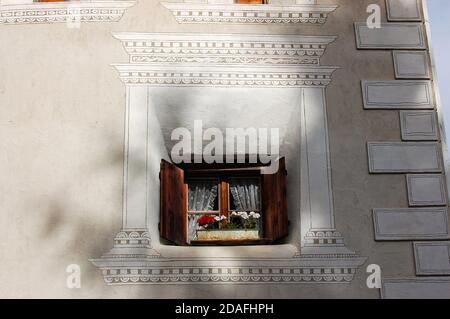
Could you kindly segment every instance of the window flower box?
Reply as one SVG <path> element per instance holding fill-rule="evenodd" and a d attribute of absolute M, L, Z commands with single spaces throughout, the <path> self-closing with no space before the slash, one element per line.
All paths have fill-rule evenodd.
<path fill-rule="evenodd" d="M 216 230 L 197 230 L 197 240 L 202 241 L 224 241 L 247 240 L 256 240 L 260 239 L 258 230 L 247 230 L 243 229 L 235 230 L 237 229 L 231 230 L 226 230 L 218 229 Z"/>

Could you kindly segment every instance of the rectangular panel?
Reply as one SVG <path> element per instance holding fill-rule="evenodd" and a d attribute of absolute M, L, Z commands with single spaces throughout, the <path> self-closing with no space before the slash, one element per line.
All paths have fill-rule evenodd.
<path fill-rule="evenodd" d="M 387 0 L 387 15 L 389 21 L 421 21 L 420 0 Z"/>
<path fill-rule="evenodd" d="M 392 241 L 415 240 L 449 239 L 450 235 L 448 221 L 448 213 L 447 208 L 423 208 L 419 209 L 374 209 L 373 214 L 375 234 L 376 241 Z"/>
<path fill-rule="evenodd" d="M 382 23 L 381 28 L 375 29 L 370 29 L 364 21 L 360 23 L 355 23 L 356 40 L 358 49 L 426 49 L 426 43 L 424 34 L 423 25 L 419 23 Z"/>
<path fill-rule="evenodd" d="M 364 109 L 434 109 L 435 105 L 433 95 L 433 90 L 431 81 L 418 81 L 397 80 L 395 81 L 362 81 L 362 85 L 364 105 Z"/>
<path fill-rule="evenodd" d="M 368 144 L 369 169 L 370 173 L 438 173 L 442 172 L 442 168 L 441 157 L 438 143 L 427 142 L 417 143 L 409 143 L 381 142 L 379 143 L 373 142 Z"/>
<path fill-rule="evenodd" d="M 428 52 L 426 51 L 394 51 L 393 55 L 395 74 L 396 78 L 401 79 L 401 78 L 408 79 L 430 79 L 430 72 Z"/>
<path fill-rule="evenodd" d="M 407 175 L 407 182 L 409 205 L 412 206 L 443 206 L 447 204 L 446 195 L 445 183 L 445 179 L 443 175 Z"/>
<path fill-rule="evenodd" d="M 450 299 L 450 278 L 411 278 L 409 279 L 387 279 L 382 281 L 382 286 L 381 293 L 383 299 Z"/>
<path fill-rule="evenodd" d="M 416 275 L 450 275 L 450 242 L 414 242 L 414 248 L 416 268 Z"/>
<path fill-rule="evenodd" d="M 401 111 L 400 114 L 401 125 L 402 139 L 405 141 L 435 141 L 439 139 L 438 127 L 437 120 L 436 112 L 432 111 Z"/>

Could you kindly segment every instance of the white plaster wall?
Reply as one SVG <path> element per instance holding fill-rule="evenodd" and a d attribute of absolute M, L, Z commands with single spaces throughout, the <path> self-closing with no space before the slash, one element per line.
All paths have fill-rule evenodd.
<path fill-rule="evenodd" d="M 113 235 L 121 229 L 122 207 L 123 152 L 125 102 L 125 87 L 109 64 L 126 61 L 127 56 L 120 43 L 111 36 L 111 32 L 126 31 L 160 32 L 275 33 L 282 34 L 339 35 L 337 42 L 331 45 L 322 60 L 322 64 L 341 66 L 327 92 L 331 164 L 337 229 L 343 233 L 347 244 L 361 255 L 370 257 L 367 262 L 381 264 L 385 276 L 414 276 L 413 252 L 409 243 L 375 243 L 370 209 L 382 204 L 386 207 L 406 207 L 408 203 L 404 176 L 388 175 L 372 176 L 368 174 L 366 142 L 378 140 L 400 140 L 400 126 L 397 112 L 375 110 L 370 112 L 363 111 L 360 79 L 394 79 L 391 53 L 386 51 L 356 51 L 353 22 L 366 20 L 366 5 L 377 2 L 384 10 L 384 0 L 321 0 L 320 3 L 339 4 L 339 8 L 323 27 L 298 25 L 178 25 L 170 13 L 155 0 L 141 0 L 138 5 L 130 9 L 119 23 L 82 24 L 81 29 L 67 29 L 65 24 L 0 26 L 0 150 L 0 208 L 0 228 L 3 238 L 0 244 L 0 267 L 1 297 L 55 297 L 60 298 L 107 297 L 174 297 L 298 297 L 311 298 L 320 297 L 379 298 L 378 290 L 367 290 L 365 273 L 360 271 L 350 285 L 310 285 L 224 286 L 136 286 L 106 287 L 98 270 L 87 259 L 99 256 L 111 248 Z M 293 176 L 299 176 L 293 150 L 299 141 L 294 130 L 285 133 L 285 146 L 288 156 L 289 184 L 291 189 Z M 82 289 L 67 290 L 65 267 L 76 262 L 82 267 Z M 289 197 L 290 209 L 295 209 L 296 193 L 290 190 Z M 295 126 L 297 110 L 291 109 L 290 125 Z M 156 154 L 150 163 L 156 167 Z"/>

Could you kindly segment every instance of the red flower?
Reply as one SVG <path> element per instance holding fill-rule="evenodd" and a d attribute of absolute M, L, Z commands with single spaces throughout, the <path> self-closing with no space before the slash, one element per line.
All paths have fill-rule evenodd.
<path fill-rule="evenodd" d="M 210 216 L 203 216 L 199 218 L 198 221 L 197 221 L 200 226 L 204 226 L 210 224 L 210 223 L 214 223 L 215 221 L 214 217 Z"/>

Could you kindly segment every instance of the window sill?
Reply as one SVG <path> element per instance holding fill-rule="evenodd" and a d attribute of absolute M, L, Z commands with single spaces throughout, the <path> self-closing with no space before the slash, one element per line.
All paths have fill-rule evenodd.
<path fill-rule="evenodd" d="M 303 4 L 297 5 L 276 5 L 272 4 L 258 5 L 232 4 L 187 3 L 181 2 L 162 2 L 163 6 L 170 10 L 175 17 L 178 23 L 227 23 L 250 24 L 295 24 L 299 23 L 314 24 L 324 24 L 327 20 L 328 15 L 337 9 L 337 5 L 331 5 Z"/>
<path fill-rule="evenodd" d="M 256 245 L 234 246 L 205 246 L 201 245 L 197 246 L 181 246 L 159 245 L 155 245 L 154 249 L 166 258 L 201 258 L 205 259 L 216 258 L 267 258 L 268 255 L 271 258 L 292 258 L 298 250 L 293 244 L 283 244 L 281 245 Z"/>
<path fill-rule="evenodd" d="M 0 5 L 0 24 L 28 24 L 51 23 L 62 23 L 70 21 L 91 22 L 116 22 L 121 19 L 126 9 L 131 7 L 137 3 L 133 0 L 95 0 L 93 1 L 77 1 L 55 2 L 40 2 L 25 4 L 8 4 Z"/>
<path fill-rule="evenodd" d="M 259 240 L 195 240 L 190 242 L 191 247 L 192 246 L 245 246 L 266 245 L 271 245 L 273 241 L 261 239 Z"/>

